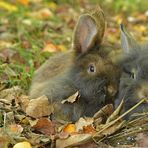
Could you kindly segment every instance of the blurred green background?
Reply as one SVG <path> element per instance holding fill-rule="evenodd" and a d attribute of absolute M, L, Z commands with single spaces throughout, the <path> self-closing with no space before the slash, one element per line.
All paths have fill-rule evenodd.
<path fill-rule="evenodd" d="M 148 0 L 29 0 L 0 0 L 0 90 L 17 85 L 21 86 L 26 92 L 30 85 L 31 80 L 34 70 L 38 68 L 42 63 L 52 55 L 58 52 L 64 52 L 71 48 L 73 30 L 77 20 L 80 14 L 90 9 L 94 9 L 99 4 L 104 11 L 107 23 L 104 40 L 108 42 L 114 46 L 114 48 L 120 48 L 120 37 L 119 24 L 123 22 L 128 29 L 138 40 L 143 41 L 148 39 Z"/>

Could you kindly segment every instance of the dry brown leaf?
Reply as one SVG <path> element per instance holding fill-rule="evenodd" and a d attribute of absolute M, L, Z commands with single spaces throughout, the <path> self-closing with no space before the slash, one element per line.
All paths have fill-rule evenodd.
<path fill-rule="evenodd" d="M 56 148 L 62 148 L 78 145 L 83 144 L 90 141 L 88 140 L 91 140 L 91 136 L 93 135 L 90 134 L 76 134 L 78 135 L 73 135 L 66 139 L 60 139 L 56 140 Z"/>
<path fill-rule="evenodd" d="M 64 102 L 74 103 L 76 100 L 77 98 L 78 100 L 79 96 L 78 90 L 77 92 L 66 99 L 61 101 L 62 104 L 66 103 Z"/>
<path fill-rule="evenodd" d="M 31 126 L 32 127 L 37 124 L 37 123 L 39 119 L 37 119 L 33 120 L 29 119 L 29 122 Z"/>
<path fill-rule="evenodd" d="M 23 111 L 26 111 L 27 106 L 28 108 L 29 101 L 29 97 L 25 95 L 21 95 L 20 97 L 16 98 L 16 102 L 20 105 Z"/>
<path fill-rule="evenodd" d="M 143 133 L 139 133 L 136 138 L 136 146 L 145 148 L 148 147 L 148 135 L 147 135 Z"/>
<path fill-rule="evenodd" d="M 5 121 L 6 125 L 15 124 L 14 113 L 13 111 L 9 111 L 9 112 L 6 113 L 6 123 Z M 12 108 L 10 109 L 12 110 Z"/>
<path fill-rule="evenodd" d="M 113 105 L 112 104 L 108 104 L 106 105 L 99 110 L 99 111 L 94 114 L 94 119 L 96 119 L 102 117 L 106 117 L 106 118 L 110 116 L 113 112 Z"/>
<path fill-rule="evenodd" d="M 18 123 L 25 125 L 29 125 L 30 123 L 28 117 L 24 116 L 26 115 L 21 115 L 17 114 L 19 115 L 14 115 L 14 118 L 18 121 L 20 122 Z"/>
<path fill-rule="evenodd" d="M 118 106 L 109 117 L 106 122 L 107 123 L 108 123 L 116 119 L 120 114 L 122 110 L 124 103 L 124 99 L 122 99 L 122 100 Z"/>
<path fill-rule="evenodd" d="M 10 67 L 8 64 L 4 64 L 0 65 L 0 66 L 3 70 L 3 73 L 9 76 L 13 76 L 14 78 L 16 76 L 16 72 L 11 68 Z M 17 87 L 19 86 L 14 86 Z"/>
<path fill-rule="evenodd" d="M 43 8 L 37 11 L 32 12 L 28 15 L 30 16 L 38 19 L 45 20 L 43 19 L 48 19 L 54 16 L 53 15 L 53 14 L 51 10 L 47 8 Z"/>
<path fill-rule="evenodd" d="M 51 53 L 59 51 L 59 47 L 58 49 L 57 46 L 51 43 L 47 43 L 49 44 L 46 44 L 42 51 L 43 52 L 50 52 Z"/>
<path fill-rule="evenodd" d="M 53 108 L 52 104 L 49 104 L 48 98 L 46 96 L 43 96 L 39 97 L 40 98 L 30 100 L 30 101 L 27 108 L 26 109 L 26 114 L 32 117 L 37 118 L 50 115 L 52 112 L 53 114 Z"/>
<path fill-rule="evenodd" d="M 35 130 L 47 135 L 54 135 L 55 133 L 55 123 L 54 123 L 49 120 L 45 118 L 41 118 L 43 119 L 39 119 L 36 124 L 36 125 L 33 126 L 33 127 Z"/>
<path fill-rule="evenodd" d="M 0 148 L 7 148 L 8 146 L 9 141 L 8 143 L 9 140 L 9 137 L 3 136 L 5 135 L 0 134 Z M 0 128 L 0 133 L 2 133 L 1 129 Z"/>
<path fill-rule="evenodd" d="M 93 118 L 81 118 L 75 123 L 76 129 L 76 131 L 79 132 L 81 130 L 83 130 L 84 126 L 88 127 L 86 126 L 91 125 L 92 125 L 93 121 L 94 122 Z"/>
<path fill-rule="evenodd" d="M 66 132 L 60 132 L 58 135 L 59 139 L 64 139 L 68 138 L 70 134 Z"/>
<path fill-rule="evenodd" d="M 110 135 L 114 133 L 124 125 L 125 121 L 121 121 L 121 120 L 117 122 L 113 125 L 109 127 L 103 131 L 102 130 L 102 135 L 106 135 L 104 136 Z"/>
<path fill-rule="evenodd" d="M 94 127 L 92 126 L 94 125 L 88 125 L 83 127 L 83 132 L 86 133 L 95 133 L 96 131 Z"/>
<path fill-rule="evenodd" d="M 14 134 L 18 134 L 22 133 L 23 129 L 24 128 L 20 125 L 14 124 L 10 125 L 9 126 L 9 131 L 13 133 Z"/>
<path fill-rule="evenodd" d="M 99 132 L 97 132 L 93 135 L 93 139 L 97 142 L 99 142 L 103 140 L 104 138 L 105 137 L 114 133 L 121 128 L 122 128 L 125 122 L 125 121 L 120 120 L 116 122 L 112 125 L 108 126 L 110 124 L 98 125 L 96 128 L 96 130 Z"/>
<path fill-rule="evenodd" d="M 5 48 L 1 50 L 0 49 L 0 53 L 2 57 L 6 60 L 11 58 L 16 52 L 17 51 L 15 51 L 10 48 Z"/>
<path fill-rule="evenodd" d="M 89 142 L 79 146 L 76 147 L 79 148 L 114 148 L 108 144 L 103 144 L 105 143 L 100 142 L 97 144 L 93 141 L 91 141 Z M 124 147 L 124 148 L 128 148 L 126 147 Z M 122 148 L 123 148 L 123 147 L 122 147 Z"/>
<path fill-rule="evenodd" d="M 19 96 L 22 92 L 21 88 L 17 86 L 14 86 L 14 87 L 7 89 L 1 91 L 0 94 L 0 98 L 5 99 L 11 102 L 11 101 Z"/>

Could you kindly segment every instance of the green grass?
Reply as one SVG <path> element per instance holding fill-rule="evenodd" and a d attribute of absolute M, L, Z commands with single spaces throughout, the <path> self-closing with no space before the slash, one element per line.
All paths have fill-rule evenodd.
<path fill-rule="evenodd" d="M 28 14 L 31 13 L 39 8 L 48 8 L 48 3 L 52 2 L 56 2 L 57 8 L 64 7 L 64 2 L 70 8 L 74 10 L 78 14 L 83 7 L 81 2 L 77 0 L 76 1 L 66 0 L 46 0 L 45 2 L 33 4 L 27 7 L 19 5 L 19 4 L 15 6 L 19 9 L 15 12 L 9 12 L 3 9 L 0 9 L 0 26 L 6 27 L 6 33 L 11 35 L 10 39 L 5 39 L 13 45 L 9 48 L 15 52 L 17 56 L 12 58 L 9 62 L 0 59 L 0 83 L 4 83 L 8 87 L 12 86 L 17 85 L 21 86 L 24 90 L 28 90 L 34 70 L 38 67 L 47 59 L 53 54 L 49 53 L 43 53 L 42 50 L 46 41 L 50 41 L 56 45 L 63 45 L 67 47 L 67 49 L 71 47 L 71 41 L 66 38 L 71 38 L 73 29 L 68 26 L 60 16 L 56 15 L 56 10 L 50 10 L 54 15 L 50 18 L 44 20 L 29 16 Z M 124 11 L 126 14 L 139 11 L 142 12 L 147 10 L 148 2 L 147 0 L 118 0 L 112 1 L 114 0 L 95 0 L 89 1 L 89 0 L 84 2 L 88 3 L 97 4 L 101 4 L 104 10 L 107 9 L 107 11 L 116 14 L 121 13 Z M 7 66 L 15 72 L 16 76 L 11 76 L 10 74 L 6 74 L 3 64 L 7 64 Z M 23 44 L 24 40 L 28 44 L 28 48 L 25 48 Z M 61 24 L 61 27 L 58 31 L 55 27 Z M 6 49 L 0 45 L 0 52 Z M 67 13 L 66 15 L 73 18 L 73 14 Z"/>

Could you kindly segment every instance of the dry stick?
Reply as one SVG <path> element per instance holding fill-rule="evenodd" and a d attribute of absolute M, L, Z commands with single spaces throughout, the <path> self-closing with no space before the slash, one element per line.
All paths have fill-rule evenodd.
<path fill-rule="evenodd" d="M 117 138 L 118 139 L 123 137 L 126 136 L 137 133 L 137 132 L 146 131 L 148 130 L 148 124 L 144 124 L 143 126 L 139 128 L 140 127 L 133 128 L 129 130 L 125 131 L 122 132 L 115 135 L 110 136 L 109 138 L 108 136 L 109 139 L 113 138 Z M 125 136 L 125 134 L 126 134 L 126 135 Z"/>
<path fill-rule="evenodd" d="M 119 138 L 117 137 L 121 138 L 119 137 L 129 136 L 127 135 L 138 133 L 136 132 L 147 131 L 148 129 L 148 124 L 144 125 L 143 126 L 139 128 L 140 127 L 132 128 L 129 130 L 123 131 L 119 133 L 115 134 L 117 135 L 112 135 L 108 137 L 109 139 L 114 138 Z M 132 134 L 132 132 L 133 132 L 133 133 Z"/>
<path fill-rule="evenodd" d="M 120 116 L 116 119 L 105 126 L 104 127 L 104 128 L 95 134 L 94 133 L 93 137 L 97 137 L 97 135 L 104 131 L 106 129 L 111 126 L 123 117 L 133 110 L 145 101 L 147 99 L 143 99 L 135 105 L 126 112 Z"/>
<path fill-rule="evenodd" d="M 139 121 L 139 120 L 145 118 L 143 117 L 148 117 L 148 114 L 147 114 L 143 115 L 143 116 L 133 120 L 127 123 L 127 125 L 131 125 L 133 123 Z M 147 111 L 147 113 L 148 113 L 148 112 Z M 148 120 L 148 119 L 147 118 L 147 120 Z"/>

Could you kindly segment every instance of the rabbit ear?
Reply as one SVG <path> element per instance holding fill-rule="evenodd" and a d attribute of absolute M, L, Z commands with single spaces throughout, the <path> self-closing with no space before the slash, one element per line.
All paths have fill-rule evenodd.
<path fill-rule="evenodd" d="M 120 26 L 121 36 L 121 46 L 125 53 L 128 53 L 132 50 L 136 50 L 141 47 L 139 45 L 132 36 L 126 31 L 125 27 L 121 24 Z"/>
<path fill-rule="evenodd" d="M 101 44 L 104 33 L 105 27 L 105 22 L 104 15 L 101 9 L 100 8 L 90 14 L 85 14 L 81 15 L 76 26 L 74 33 L 73 44 L 74 48 L 78 54 L 84 53 L 93 48 L 96 43 L 99 44 Z"/>

